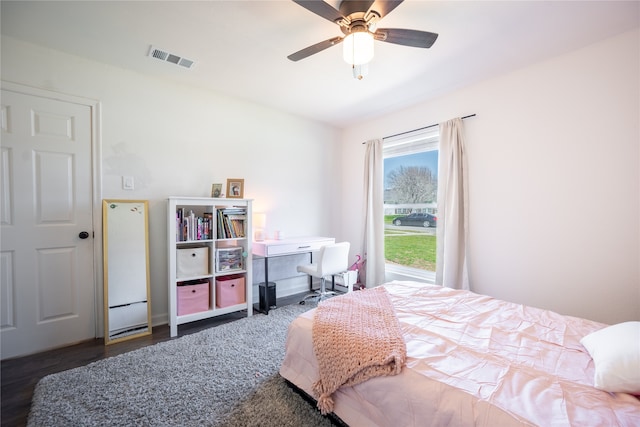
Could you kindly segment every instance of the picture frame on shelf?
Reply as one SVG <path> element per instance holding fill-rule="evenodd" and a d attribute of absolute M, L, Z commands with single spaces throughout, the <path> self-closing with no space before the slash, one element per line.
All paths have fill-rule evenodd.
<path fill-rule="evenodd" d="M 227 198 L 243 198 L 244 194 L 244 179 L 232 178 L 234 179 L 227 179 Z"/>
<path fill-rule="evenodd" d="M 222 189 L 222 184 L 220 183 L 214 183 L 213 185 L 212 183 L 211 197 L 214 198 L 219 198 L 223 196 Z"/>

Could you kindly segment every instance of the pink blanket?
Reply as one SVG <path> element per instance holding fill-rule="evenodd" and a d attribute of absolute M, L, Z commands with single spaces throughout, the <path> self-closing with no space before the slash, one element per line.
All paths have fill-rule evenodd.
<path fill-rule="evenodd" d="M 406 359 L 406 348 L 394 310 L 386 290 L 382 287 L 350 293 L 324 301 L 318 307 L 315 313 L 312 331 L 314 352 L 318 361 L 319 369 L 319 379 L 313 386 L 321 413 L 326 414 L 333 411 L 333 400 L 330 396 L 343 385 L 350 386 L 355 385 L 374 377 L 399 374 Z"/>

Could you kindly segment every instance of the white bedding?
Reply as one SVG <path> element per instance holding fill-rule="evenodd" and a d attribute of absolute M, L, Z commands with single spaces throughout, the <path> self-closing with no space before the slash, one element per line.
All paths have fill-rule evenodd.
<path fill-rule="evenodd" d="M 589 355 L 579 342 L 582 337 L 605 326 L 599 323 L 511 303 L 472 293 L 413 282 L 393 282 L 385 285 L 391 297 L 407 346 L 407 364 L 400 375 L 374 378 L 352 387 L 342 387 L 334 394 L 335 414 L 350 426 L 483 426 L 487 427 L 525 425 L 554 426 L 640 426 L 640 401 L 634 396 L 623 393 L 608 393 L 593 388 L 594 365 Z M 317 362 L 313 350 L 311 332 L 314 310 L 310 310 L 292 322 L 289 329 L 285 359 L 279 372 L 283 377 L 313 397 L 312 385 L 318 378 Z"/>

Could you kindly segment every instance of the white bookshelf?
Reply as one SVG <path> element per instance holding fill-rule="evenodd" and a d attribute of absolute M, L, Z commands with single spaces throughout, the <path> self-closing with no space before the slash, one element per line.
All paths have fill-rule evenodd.
<path fill-rule="evenodd" d="M 252 316 L 252 244 L 252 201 L 247 199 L 183 197 L 169 197 L 167 204 L 168 248 L 168 291 L 170 335 L 174 338 L 178 333 L 178 326 L 187 323 L 238 311 L 247 310 L 247 316 Z M 205 281 L 209 283 L 208 310 L 178 315 L 178 286 L 188 283 Z M 216 281 L 230 275 L 239 275 L 245 279 L 245 302 L 217 308 Z M 198 249 L 208 248 L 207 267 L 193 275 L 181 276 L 178 272 L 178 251 L 182 249 Z M 219 212 L 234 212 L 234 220 L 227 214 L 227 225 L 232 221 L 236 222 L 230 227 L 223 227 L 218 219 Z M 228 262 L 229 254 L 242 254 L 241 265 L 236 265 Z M 218 251 L 224 258 L 225 263 L 217 263 L 216 255 Z M 209 228 L 205 225 L 210 214 Z M 202 253 L 202 249 L 193 252 Z"/>

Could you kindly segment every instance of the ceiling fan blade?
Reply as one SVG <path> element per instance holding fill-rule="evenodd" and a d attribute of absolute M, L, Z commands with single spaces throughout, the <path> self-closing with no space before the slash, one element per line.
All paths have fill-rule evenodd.
<path fill-rule="evenodd" d="M 404 29 L 395 29 L 389 28 L 387 29 L 379 29 L 374 33 L 374 37 L 376 40 L 413 47 L 428 48 L 432 46 L 438 37 L 438 34 L 424 31 Z"/>
<path fill-rule="evenodd" d="M 349 16 L 353 13 L 359 12 L 364 14 L 369 11 L 375 0 L 344 0 L 340 2 L 339 8 L 340 12 L 345 16 Z"/>
<path fill-rule="evenodd" d="M 388 14 L 404 1 L 404 0 L 385 1 L 381 0 L 376 0 L 369 9 L 369 11 L 374 11 L 382 18 Z"/>
<path fill-rule="evenodd" d="M 319 0 L 292 0 L 297 4 L 301 6 L 315 14 L 328 20 L 335 23 L 341 20 L 345 17 L 337 10 L 330 5 L 323 1 Z"/>
<path fill-rule="evenodd" d="M 292 61 L 298 61 L 319 52 L 342 42 L 343 38 L 341 37 L 334 37 L 334 38 L 326 40 L 308 47 L 292 54 L 286 57 Z"/>

